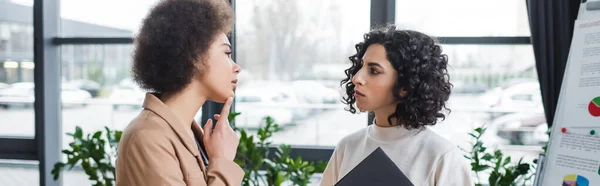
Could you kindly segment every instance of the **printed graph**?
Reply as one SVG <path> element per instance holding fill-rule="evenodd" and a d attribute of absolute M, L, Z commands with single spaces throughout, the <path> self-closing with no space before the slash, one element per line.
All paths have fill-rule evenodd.
<path fill-rule="evenodd" d="M 589 182 L 588 179 L 582 176 L 574 174 L 569 174 L 564 177 L 562 186 L 589 186 Z"/>

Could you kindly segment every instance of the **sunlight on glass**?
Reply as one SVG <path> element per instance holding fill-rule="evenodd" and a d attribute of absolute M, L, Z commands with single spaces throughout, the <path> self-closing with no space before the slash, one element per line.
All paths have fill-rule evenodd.
<path fill-rule="evenodd" d="M 492 0 L 432 0 L 426 1 L 396 0 L 396 23 L 405 28 L 418 30 L 436 36 L 528 36 L 530 35 L 527 11 L 525 1 L 515 0 L 500 1 Z"/>
<path fill-rule="evenodd" d="M 344 106 L 341 102 L 341 96 L 345 94 L 338 83 L 345 76 L 343 71 L 350 66 L 348 56 L 353 55 L 355 45 L 369 29 L 369 10 L 364 8 L 370 6 L 370 1 L 344 1 L 340 0 L 314 1 L 297 0 L 289 1 L 251 0 L 247 1 L 236 1 L 237 15 L 236 25 L 237 63 L 243 68 L 237 93 L 236 111 L 242 114 L 236 118 L 237 126 L 252 130 L 264 125 L 264 117 L 271 116 L 284 130 L 274 134 L 274 142 L 298 145 L 321 145 L 334 146 L 342 137 L 367 126 L 367 114 L 354 115 L 344 110 Z"/>

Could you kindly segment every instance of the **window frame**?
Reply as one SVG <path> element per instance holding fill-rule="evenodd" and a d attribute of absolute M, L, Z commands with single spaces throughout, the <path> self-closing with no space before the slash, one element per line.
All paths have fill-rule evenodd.
<path fill-rule="evenodd" d="M 81 45 L 104 44 L 133 44 L 133 38 L 129 37 L 56 37 L 52 39 L 52 43 L 57 46 L 66 45 Z M 291 145 L 291 157 L 294 158 L 300 156 L 305 160 L 314 162 L 321 161 L 328 161 L 333 153 L 335 147 L 331 146 L 315 146 Z M 395 13 L 394 12 L 395 6 L 393 6 L 396 0 L 386 0 L 382 1 L 378 0 L 371 0 L 370 26 L 372 27 L 381 23 L 394 22 Z M 202 115 L 201 124 L 206 123 L 210 116 L 220 112 L 223 104 L 207 101 L 202 108 Z M 234 28 L 232 33 L 229 37 L 232 47 L 232 57 L 235 62 L 236 56 L 236 29 Z M 235 0 L 229 0 L 235 12 Z M 235 101 L 232 106 L 232 111 L 235 111 Z M 275 145 L 272 148 L 273 151 L 276 147 Z M 369 119 L 366 124 L 370 123 Z M 384 11 L 376 11 L 378 10 L 386 10 Z"/>
<path fill-rule="evenodd" d="M 34 0 L 33 12 L 34 58 L 35 63 L 34 76 L 36 100 L 34 104 L 35 120 L 35 134 L 34 138 L 20 137 L 0 136 L 0 159 L 39 160 L 40 185 L 49 186 L 56 186 L 61 185 L 61 180 L 54 181 L 50 172 L 54 163 L 60 160 L 62 139 L 60 96 L 60 47 L 64 45 L 121 44 L 133 44 L 133 37 L 60 37 L 60 0 Z M 456 45 L 508 45 L 531 45 L 531 37 L 516 36 L 512 37 L 451 37 L 437 36 L 443 44 Z M 371 0 L 370 15 L 370 22 L 371 28 L 385 23 L 395 23 L 395 0 Z M 329 161 L 335 147 L 327 146 L 292 146 L 292 157 L 300 156 L 309 161 Z M 207 102 L 202 108 L 202 123 L 206 122 L 209 116 L 220 112 L 222 104 Z M 236 28 L 230 37 L 233 51 L 232 58 L 236 58 L 236 40 L 235 36 Z M 370 125 L 375 118 L 370 114 L 365 124 Z M 230 4 L 235 8 L 235 0 L 229 0 Z M 231 109 L 235 111 L 235 101 Z"/>

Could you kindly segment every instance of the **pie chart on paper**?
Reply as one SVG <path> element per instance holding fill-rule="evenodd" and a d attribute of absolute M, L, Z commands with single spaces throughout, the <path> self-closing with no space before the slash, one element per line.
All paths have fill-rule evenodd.
<path fill-rule="evenodd" d="M 595 117 L 600 117 L 600 97 L 596 97 L 591 101 L 590 102 L 588 106 L 588 110 L 591 115 Z"/>
<path fill-rule="evenodd" d="M 589 180 L 586 178 L 582 176 L 573 174 L 569 174 L 571 175 L 567 175 L 563 178 L 563 182 L 562 186 L 589 186 Z"/>

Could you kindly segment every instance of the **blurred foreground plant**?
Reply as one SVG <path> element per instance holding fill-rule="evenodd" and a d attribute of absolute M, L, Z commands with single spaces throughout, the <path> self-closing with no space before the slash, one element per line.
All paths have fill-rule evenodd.
<path fill-rule="evenodd" d="M 69 149 L 62 150 L 62 153 L 67 155 L 67 162 L 57 162 L 51 172 L 53 175 L 55 180 L 58 179 L 63 168 L 67 166 L 71 169 L 76 165 L 81 165 L 89 180 L 93 181 L 93 186 L 110 186 L 115 185 L 115 169 L 114 165 L 117 154 L 118 144 L 122 134 L 122 131 L 113 131 L 106 127 L 105 126 L 105 131 L 98 131 L 92 134 L 91 133 L 85 134 L 80 127 L 77 126 L 74 133 L 67 133 L 67 135 L 72 137 L 73 141 L 69 143 Z"/>
<path fill-rule="evenodd" d="M 472 170 L 476 175 L 477 179 L 475 185 L 478 186 L 482 186 L 482 181 L 480 178 L 480 174 L 489 174 L 488 181 L 489 186 L 505 186 L 526 185 L 526 183 L 532 179 L 534 173 L 529 170 L 535 170 L 533 166 L 527 163 L 522 163 L 522 158 L 515 164 L 511 164 L 511 157 L 504 155 L 501 150 L 496 150 L 492 153 L 490 153 L 481 140 L 481 139 L 487 128 L 476 128 L 472 133 L 468 133 L 474 141 L 470 151 L 462 150 L 467 153 L 464 157 L 470 160 Z"/>
<path fill-rule="evenodd" d="M 274 186 L 279 186 L 284 182 L 288 181 L 295 185 L 305 186 L 308 185 L 313 174 L 324 170 L 326 163 L 321 161 L 316 163 L 305 161 L 300 157 L 293 159 L 290 157 L 291 149 L 289 145 L 283 144 L 277 147 L 272 147 L 272 143 L 270 139 L 274 133 L 279 131 L 280 129 L 273 119 L 269 117 L 265 118 L 265 125 L 257 130 L 257 134 L 253 135 L 249 135 L 247 131 L 243 129 L 235 127 L 233 119 L 241 113 L 232 113 L 227 117 L 233 127 L 240 135 L 240 139 L 236 157 L 234 161 L 242 167 L 245 173 L 242 185 L 247 186 L 265 185 Z M 68 148 L 61 152 L 67 156 L 67 161 L 55 163 L 52 173 L 55 180 L 59 178 L 61 172 L 66 166 L 70 169 L 77 165 L 81 166 L 88 177 L 93 182 L 93 186 L 111 186 L 115 185 L 115 162 L 117 155 L 118 144 L 123 131 L 111 130 L 106 126 L 104 131 L 98 131 L 94 133 L 86 133 L 79 127 L 76 128 L 74 133 L 66 133 L 73 138 Z"/>

